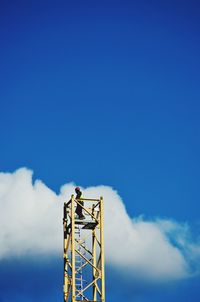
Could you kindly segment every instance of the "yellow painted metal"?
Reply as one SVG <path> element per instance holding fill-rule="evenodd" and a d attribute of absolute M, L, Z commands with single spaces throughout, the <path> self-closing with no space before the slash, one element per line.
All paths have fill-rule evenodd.
<path fill-rule="evenodd" d="M 96 230 L 94 229 L 92 232 L 92 246 L 93 262 L 93 282 L 96 278 L 96 274 L 97 276 L 96 270 L 95 268 L 97 263 L 96 262 L 96 238 L 95 234 Z M 95 280 L 93 288 L 93 301 L 96 301 L 97 297 L 97 283 Z"/>
<path fill-rule="evenodd" d="M 75 207 L 74 195 L 72 195 L 71 200 L 71 254 L 72 260 L 71 258 L 72 266 L 72 302 L 74 302 L 76 301 L 75 292 L 75 209 L 74 211 Z"/>
<path fill-rule="evenodd" d="M 67 252 L 69 245 L 70 237 L 67 238 L 66 228 L 67 224 L 66 220 L 64 219 L 63 218 L 63 223 L 64 233 L 63 231 L 64 236 L 63 240 L 64 246 L 64 256 L 63 254 L 64 262 L 64 283 L 63 287 L 64 295 L 64 301 L 68 301 L 68 298 L 70 290 L 70 278 L 68 274 L 67 275 L 68 258 Z M 64 204 L 64 218 L 65 216 L 66 204 Z"/>
<path fill-rule="evenodd" d="M 101 251 L 101 274 L 102 286 L 101 301 L 104 302 L 105 300 L 105 268 L 104 251 L 104 208 L 103 197 L 100 197 L 100 233 Z"/>
<path fill-rule="evenodd" d="M 104 213 L 103 198 L 97 199 L 89 199 L 85 198 L 77 199 L 72 195 L 71 200 L 64 205 L 64 217 L 63 221 L 64 227 L 64 284 L 63 288 L 64 294 L 64 302 L 76 302 L 80 301 L 95 302 L 105 302 L 105 279 L 104 246 Z M 80 220 L 76 218 L 75 209 L 78 204 L 82 207 L 86 218 L 85 220 Z M 84 205 L 79 202 L 84 200 Z M 78 282 L 82 282 L 79 285 Z"/>

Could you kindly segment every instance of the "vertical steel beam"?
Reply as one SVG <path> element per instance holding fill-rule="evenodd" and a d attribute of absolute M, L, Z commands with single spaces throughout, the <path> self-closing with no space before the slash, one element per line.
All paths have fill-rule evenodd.
<path fill-rule="evenodd" d="M 71 197 L 71 252 L 72 270 L 72 302 L 75 302 L 76 300 L 76 296 L 75 298 L 76 293 L 75 278 L 75 244 L 75 209 L 75 199 L 73 194 Z"/>
<path fill-rule="evenodd" d="M 104 250 L 104 210 L 103 197 L 100 197 L 100 237 L 101 247 L 100 251 L 101 255 L 101 285 L 102 289 L 101 296 L 101 302 L 104 302 L 105 300 L 105 269 Z"/>
<path fill-rule="evenodd" d="M 63 287 L 64 297 L 64 302 L 66 301 L 66 295 L 65 297 L 67 290 L 67 285 L 68 281 L 67 283 L 66 267 L 66 250 L 65 252 L 66 240 L 64 236 L 64 248 L 63 246 L 64 250 L 64 256 L 63 254 L 64 262 L 64 283 Z M 64 233 L 65 235 L 65 231 L 64 229 Z"/>
<path fill-rule="evenodd" d="M 66 302 L 68 290 L 69 288 L 69 283 L 67 271 L 67 253 L 67 233 L 66 226 L 67 228 L 66 215 L 66 204 L 64 204 L 63 213 L 63 249 L 64 267 L 64 283 L 63 287 L 64 297 L 64 302 Z"/>
<path fill-rule="evenodd" d="M 92 249 L 93 265 L 93 280 L 95 280 L 96 276 L 96 267 L 97 263 L 96 258 L 97 257 L 96 252 L 96 228 L 94 228 L 94 230 L 92 232 Z M 96 284 L 97 282 L 95 281 L 93 285 L 93 301 L 97 301 L 97 289 Z"/>

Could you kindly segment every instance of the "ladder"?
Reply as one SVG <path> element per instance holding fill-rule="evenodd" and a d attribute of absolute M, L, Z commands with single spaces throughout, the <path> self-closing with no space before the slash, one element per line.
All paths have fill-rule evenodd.
<path fill-rule="evenodd" d="M 75 277 L 75 285 L 77 297 L 78 300 L 76 301 L 81 301 L 84 299 L 82 295 L 78 294 L 79 291 L 83 291 L 84 285 L 86 282 L 83 278 L 83 274 L 82 267 L 84 263 L 83 258 L 78 254 L 76 254 L 75 259 L 75 272 L 76 270 Z M 75 233 L 75 237 L 77 248 L 77 249 L 81 254 L 85 256 L 86 252 L 85 251 L 85 240 L 81 240 L 81 228 L 79 224 L 76 228 Z M 80 242 L 81 244 L 81 245 L 79 244 Z"/>

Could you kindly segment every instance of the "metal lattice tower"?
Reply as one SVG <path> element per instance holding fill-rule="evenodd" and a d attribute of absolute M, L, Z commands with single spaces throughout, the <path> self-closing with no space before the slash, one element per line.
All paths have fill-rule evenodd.
<path fill-rule="evenodd" d="M 64 231 L 64 284 L 63 288 L 64 294 L 64 302 L 76 302 L 80 301 L 97 302 L 105 302 L 105 284 L 104 261 L 104 215 L 103 198 L 97 199 L 89 199 L 81 198 L 76 200 L 73 194 L 70 201 L 64 204 L 64 215 L 63 219 Z M 80 205 L 83 209 L 86 219 L 84 220 L 77 219 L 75 211 L 77 205 Z"/>

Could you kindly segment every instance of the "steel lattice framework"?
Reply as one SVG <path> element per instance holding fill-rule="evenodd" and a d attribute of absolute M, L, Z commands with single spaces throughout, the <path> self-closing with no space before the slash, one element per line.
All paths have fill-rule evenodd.
<path fill-rule="evenodd" d="M 63 288 L 64 294 L 64 302 L 75 302 L 79 301 L 98 302 L 105 302 L 105 283 L 104 260 L 104 209 L 103 198 L 97 199 L 88 199 L 84 198 L 76 199 L 73 194 L 70 201 L 64 204 L 64 215 L 63 219 L 64 233 L 64 284 Z M 76 206 L 79 204 L 82 208 L 86 219 L 84 220 L 77 219 L 75 212 Z"/>

